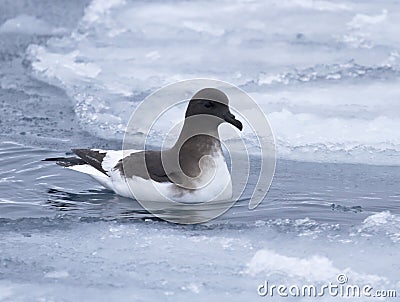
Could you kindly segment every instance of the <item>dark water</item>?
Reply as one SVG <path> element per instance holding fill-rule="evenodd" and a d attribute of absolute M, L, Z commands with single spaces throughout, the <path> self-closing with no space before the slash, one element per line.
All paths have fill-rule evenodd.
<path fill-rule="evenodd" d="M 214 223 L 221 223 L 227 221 L 234 224 L 252 224 L 258 220 L 310 218 L 320 223 L 338 223 L 344 226 L 349 226 L 359 223 L 372 214 L 384 211 L 389 211 L 394 214 L 399 214 L 399 205 L 400 193 L 398 193 L 400 171 L 399 167 L 343 164 L 311 163 L 279 160 L 274 180 L 267 197 L 258 208 L 252 211 L 248 210 L 248 200 L 244 198 L 238 201 L 233 208 Z M 52 163 L 42 162 L 43 158 L 63 155 L 62 151 L 24 146 L 21 142 L 3 141 L 0 146 L 1 166 L 0 197 L 2 201 L 0 214 L 0 218 L 53 217 L 60 214 L 84 218 L 95 217 L 101 219 L 131 220 L 149 218 L 153 218 L 151 214 L 147 213 L 136 201 L 118 196 L 111 191 L 105 189 L 88 176 L 62 168 Z M 255 186 L 255 179 L 250 178 L 247 197 Z"/>

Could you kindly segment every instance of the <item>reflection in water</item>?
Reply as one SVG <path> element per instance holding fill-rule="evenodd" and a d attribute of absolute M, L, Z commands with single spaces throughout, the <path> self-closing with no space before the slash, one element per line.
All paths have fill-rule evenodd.
<path fill-rule="evenodd" d="M 77 193 L 52 188 L 47 190 L 48 196 L 47 201 L 43 203 L 45 206 L 58 211 L 66 212 L 70 215 L 77 215 L 81 217 L 95 217 L 107 220 L 134 219 L 141 219 L 162 220 L 157 217 L 163 217 L 177 220 L 181 223 L 191 223 L 193 219 L 205 217 L 211 212 L 217 212 L 224 208 L 231 201 L 222 201 L 211 204 L 207 207 L 202 207 L 200 211 L 195 205 L 182 207 L 177 203 L 173 206 L 166 204 L 163 208 L 163 202 L 159 203 L 159 210 L 153 215 L 141 206 L 138 201 L 116 195 L 113 191 L 106 189 L 88 190 Z M 250 198 L 242 198 L 237 202 L 236 209 L 241 208 L 247 211 L 246 206 Z"/>
<path fill-rule="evenodd" d="M 71 215 L 77 215 L 81 217 L 95 217 L 102 218 L 106 220 L 110 220 L 123 218 L 138 219 L 150 219 L 155 218 L 151 214 L 144 210 L 136 200 L 126 198 L 118 196 L 111 191 L 106 189 L 90 190 L 75 193 L 53 188 L 47 190 L 48 198 L 44 205 L 58 211 L 67 212 Z"/>

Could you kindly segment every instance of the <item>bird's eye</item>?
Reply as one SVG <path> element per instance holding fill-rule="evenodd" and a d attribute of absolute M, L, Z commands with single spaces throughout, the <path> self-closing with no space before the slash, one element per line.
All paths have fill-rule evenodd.
<path fill-rule="evenodd" d="M 209 108 L 213 107 L 213 103 L 210 101 L 207 102 L 203 105 L 207 108 Z"/>

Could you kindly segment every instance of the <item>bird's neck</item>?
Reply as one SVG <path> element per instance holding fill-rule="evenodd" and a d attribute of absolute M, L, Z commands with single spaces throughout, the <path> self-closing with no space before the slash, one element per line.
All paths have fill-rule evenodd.
<path fill-rule="evenodd" d="M 208 155 L 220 149 L 221 148 L 219 135 L 218 130 L 218 125 L 207 123 L 193 123 L 193 121 L 185 121 L 184 125 L 178 138 L 173 148 L 174 149 L 180 152 L 196 152 L 197 156 Z M 190 145 L 190 148 L 187 147 Z"/>
<path fill-rule="evenodd" d="M 218 132 L 218 126 L 211 127 L 212 125 L 201 124 L 195 125 L 185 122 L 185 123 L 178 139 L 174 146 L 170 149 L 166 151 L 165 155 L 168 163 L 172 163 L 171 168 L 179 165 L 180 168 L 185 175 L 191 177 L 198 177 L 201 172 L 200 161 L 208 156 L 214 157 L 218 154 L 222 154 L 222 150 Z M 208 160 L 203 164 L 207 164 Z"/>
<path fill-rule="evenodd" d="M 183 126 L 179 137 L 178 140 L 186 140 L 187 138 L 195 136 L 199 134 L 203 134 L 215 137 L 215 138 L 219 139 L 218 126 L 218 125 L 213 124 L 205 122 L 203 123 L 197 123 L 194 121 L 185 121 L 184 125 Z"/>

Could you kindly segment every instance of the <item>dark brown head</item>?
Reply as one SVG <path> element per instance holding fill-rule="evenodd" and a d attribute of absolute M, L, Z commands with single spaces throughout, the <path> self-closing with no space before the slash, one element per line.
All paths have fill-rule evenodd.
<path fill-rule="evenodd" d="M 189 103 L 186 113 L 185 118 L 186 118 L 198 115 L 205 115 L 214 116 L 219 119 L 214 119 L 221 122 L 225 121 L 235 126 L 240 130 L 242 130 L 243 126 L 241 122 L 235 118 L 235 116 L 230 112 L 229 105 L 229 100 L 227 96 L 221 91 L 217 89 L 213 88 L 206 88 L 197 92 L 192 98 Z"/>

